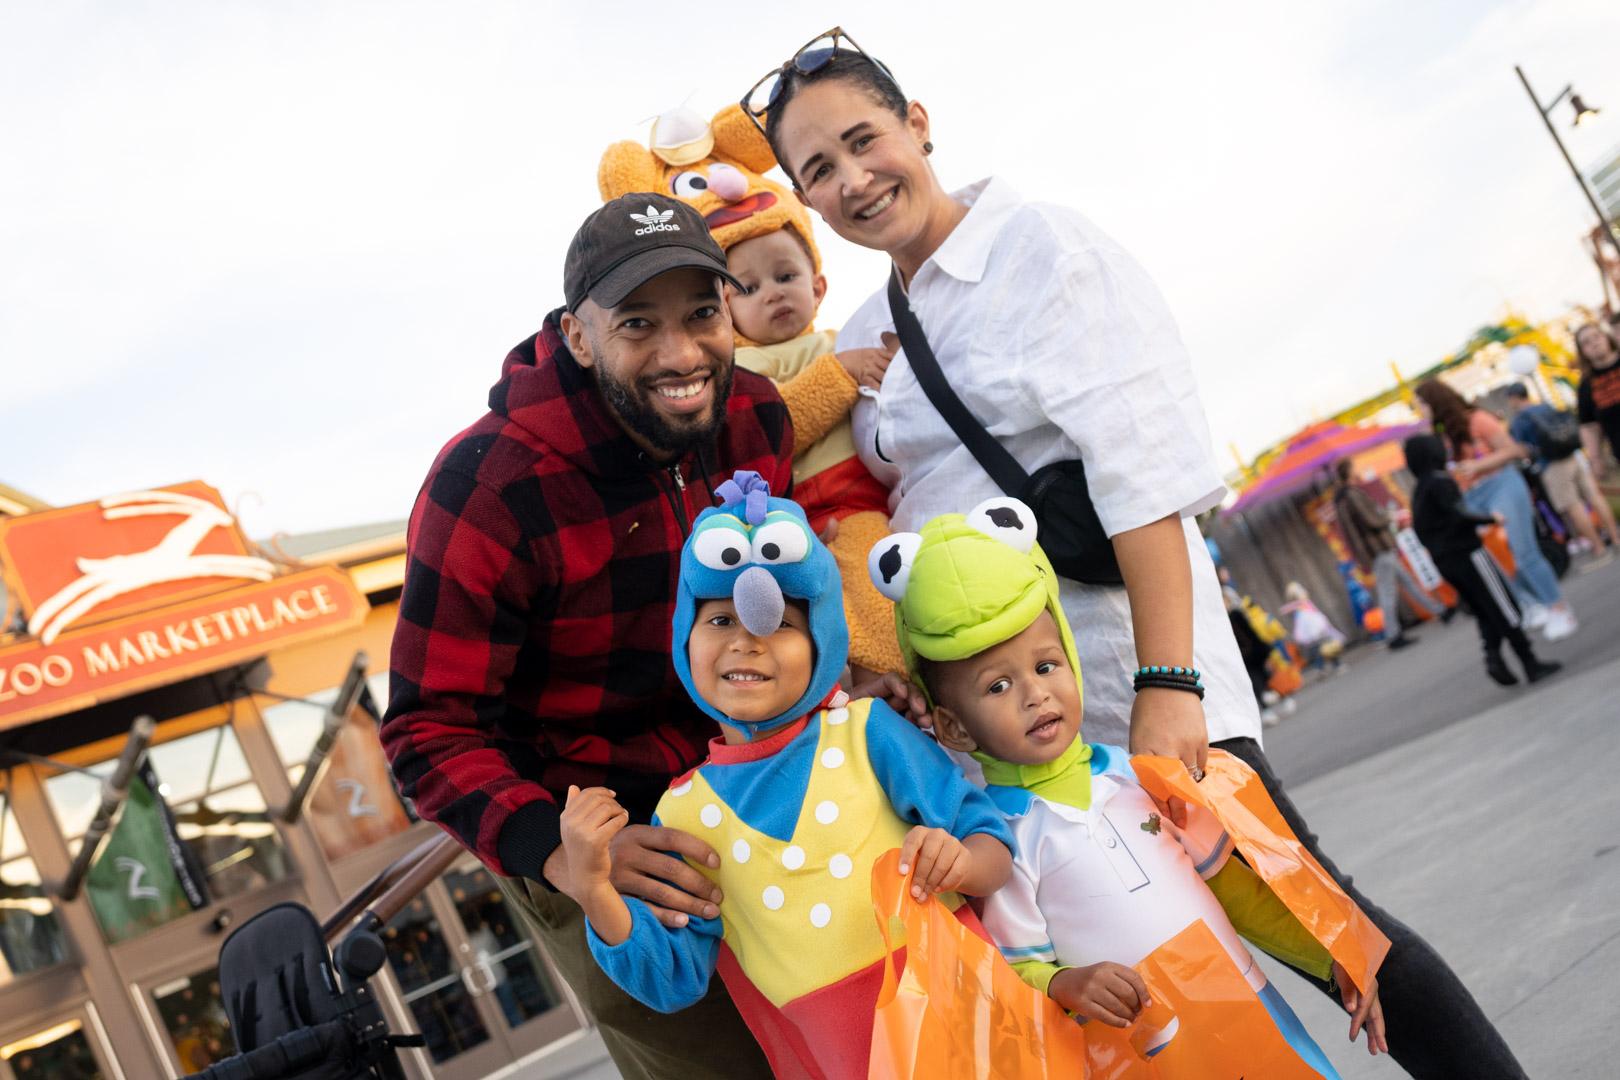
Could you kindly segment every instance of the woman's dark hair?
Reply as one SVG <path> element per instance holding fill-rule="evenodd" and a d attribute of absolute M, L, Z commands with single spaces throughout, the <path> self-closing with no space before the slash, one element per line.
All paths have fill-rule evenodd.
<path fill-rule="evenodd" d="M 1470 441 L 1470 415 L 1474 409 L 1452 387 L 1437 378 L 1431 378 L 1419 384 L 1414 390 L 1415 395 L 1427 404 L 1432 414 L 1436 431 L 1447 439 L 1454 451 L 1459 453 Z"/>
<path fill-rule="evenodd" d="M 776 97 L 766 116 L 765 125 L 766 135 L 772 149 L 784 171 L 797 187 L 798 179 L 783 155 L 779 140 L 779 122 L 792 98 L 805 86 L 830 80 L 840 80 L 851 83 L 866 91 L 873 101 L 903 121 L 907 116 L 908 100 L 890 75 L 870 58 L 858 52 L 840 50 L 823 66 L 808 75 L 791 66 L 782 75 Z"/>

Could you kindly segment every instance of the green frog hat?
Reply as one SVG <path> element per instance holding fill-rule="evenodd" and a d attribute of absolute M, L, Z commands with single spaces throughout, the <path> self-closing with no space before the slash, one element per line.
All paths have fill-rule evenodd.
<path fill-rule="evenodd" d="M 917 657 L 939 662 L 966 659 L 1012 638 L 1030 626 L 1044 609 L 1053 615 L 1069 662 L 1080 683 L 1080 665 L 1072 633 L 1060 605 L 1058 576 L 1036 540 L 1037 520 L 1028 506 L 1015 498 L 997 497 L 982 502 L 967 514 L 943 514 L 927 522 L 918 533 L 893 533 L 874 546 L 868 557 L 868 570 L 878 591 L 895 603 L 897 635 L 908 669 L 915 674 Z"/>

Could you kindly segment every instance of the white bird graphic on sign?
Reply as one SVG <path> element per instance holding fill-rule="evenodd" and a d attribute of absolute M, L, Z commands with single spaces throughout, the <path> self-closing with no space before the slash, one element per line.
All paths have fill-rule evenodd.
<path fill-rule="evenodd" d="M 233 520 L 226 510 L 204 499 L 173 491 L 143 491 L 108 497 L 100 501 L 106 520 L 143 516 L 176 515 L 185 518 L 154 547 L 145 551 L 102 558 L 78 558 L 75 564 L 83 575 L 40 604 L 29 619 L 28 630 L 48 646 L 69 625 L 102 602 L 151 585 L 192 578 L 223 577 L 267 581 L 274 577 L 275 567 L 263 558 L 229 554 L 198 554 L 196 548 L 213 529 L 231 525 Z"/>

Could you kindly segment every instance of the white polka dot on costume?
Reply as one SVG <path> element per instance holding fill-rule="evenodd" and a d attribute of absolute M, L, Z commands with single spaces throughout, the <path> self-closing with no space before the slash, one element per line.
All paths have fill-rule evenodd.
<path fill-rule="evenodd" d="M 766 886 L 762 894 L 762 902 L 766 908 L 773 911 L 781 909 L 785 901 L 783 890 L 776 885 Z"/>
<path fill-rule="evenodd" d="M 803 849 L 795 844 L 783 850 L 781 861 L 784 867 L 790 870 L 796 870 L 802 867 L 805 861 L 805 853 Z"/>
<path fill-rule="evenodd" d="M 836 803 L 829 799 L 818 804 L 815 809 L 816 820 L 823 825 L 829 825 L 836 821 L 839 815 L 839 808 Z"/>
<path fill-rule="evenodd" d="M 847 855 L 841 853 L 833 856 L 829 862 L 829 872 L 835 879 L 844 879 L 849 877 L 853 871 L 852 859 Z"/>
<path fill-rule="evenodd" d="M 669 789 L 669 794 L 676 797 L 683 796 L 691 790 L 692 786 L 692 782 L 688 780 Z"/>
<path fill-rule="evenodd" d="M 722 821 L 722 811 L 717 804 L 709 803 L 702 808 L 699 815 L 700 820 L 705 827 L 716 828 Z"/>
<path fill-rule="evenodd" d="M 746 840 L 740 838 L 733 844 L 732 853 L 735 861 L 739 863 L 744 863 L 748 862 L 751 856 L 751 850 L 750 846 Z"/>
<path fill-rule="evenodd" d="M 847 708 L 837 708 L 829 711 L 826 715 L 826 721 L 829 725 L 836 726 L 841 725 L 847 722 L 849 718 L 849 712 Z"/>
<path fill-rule="evenodd" d="M 827 926 L 831 919 L 832 913 L 830 907 L 824 903 L 818 903 L 811 908 L 809 915 L 810 920 L 813 926 L 820 928 Z"/>
<path fill-rule="evenodd" d="M 820 759 L 821 765 L 828 769 L 837 769 L 845 762 L 845 755 L 843 750 L 837 747 L 830 747 L 823 752 Z"/>

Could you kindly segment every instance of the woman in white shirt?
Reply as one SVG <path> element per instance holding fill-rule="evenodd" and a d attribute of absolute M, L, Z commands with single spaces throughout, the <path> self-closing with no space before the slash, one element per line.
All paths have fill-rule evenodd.
<path fill-rule="evenodd" d="M 993 177 L 953 194 L 942 188 L 930 165 L 929 117 L 921 103 L 908 102 L 887 70 L 837 29 L 819 37 L 755 86 L 742 102 L 765 132 L 798 194 L 843 239 L 890 255 L 938 363 L 966 407 L 1029 473 L 1055 460 L 1083 460 L 1094 506 L 1119 562 L 1124 588 L 1062 582 L 1062 597 L 1086 674 L 1086 738 L 1182 759 L 1197 779 L 1211 742 L 1253 765 L 1300 837 L 1394 943 L 1380 975 L 1392 1054 L 1413 1077 L 1455 1076 L 1463 1055 L 1471 1077 L 1523 1077 L 1523 1070 L 1466 989 L 1426 942 L 1359 894 L 1321 853 L 1259 748 L 1259 713 L 1225 613 L 1212 561 L 1192 519 L 1224 495 L 1185 348 L 1157 288 L 1129 255 L 1080 215 L 1063 207 L 1028 202 Z M 863 462 L 891 485 L 894 529 L 911 531 L 936 514 L 961 511 L 1001 492 L 927 399 L 902 351 L 894 357 L 879 392 L 868 391 L 855 412 Z M 877 291 L 839 333 L 841 347 L 877 346 L 895 332 L 885 288 Z M 1141 664 L 1201 670 L 1207 697 L 1159 684 L 1132 694 L 1132 674 Z"/>

